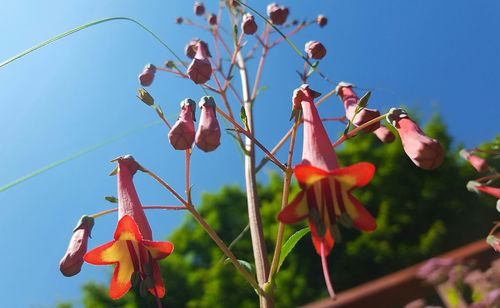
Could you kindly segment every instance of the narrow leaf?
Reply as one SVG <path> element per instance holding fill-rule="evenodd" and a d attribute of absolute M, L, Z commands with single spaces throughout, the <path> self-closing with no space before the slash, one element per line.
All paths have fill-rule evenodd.
<path fill-rule="evenodd" d="M 105 200 L 111 203 L 118 203 L 118 199 L 116 197 L 112 196 L 105 196 Z"/>
<path fill-rule="evenodd" d="M 240 117 L 245 126 L 245 127 L 247 131 L 249 130 L 247 121 L 247 117 L 246 112 L 244 106 L 242 106 L 240 110 Z"/>
<path fill-rule="evenodd" d="M 242 260 L 237 259 L 238 263 L 242 266 L 250 273 L 254 273 L 254 269 L 252 265 L 249 262 Z M 224 264 L 228 264 L 232 262 L 231 261 L 229 258 L 227 258 L 224 260 Z"/>
<path fill-rule="evenodd" d="M 262 86 L 257 90 L 256 96 L 257 96 L 264 91 L 268 89 L 268 86 L 266 85 Z"/>
<path fill-rule="evenodd" d="M 305 228 L 296 232 L 292 235 L 289 238 L 282 247 L 279 260 L 277 272 L 278 272 L 287 256 L 289 255 L 292 250 L 301 238 L 305 235 L 310 232 L 310 228 Z"/>

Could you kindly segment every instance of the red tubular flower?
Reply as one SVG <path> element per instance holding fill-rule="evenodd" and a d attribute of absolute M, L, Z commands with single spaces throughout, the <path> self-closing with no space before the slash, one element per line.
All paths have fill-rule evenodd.
<path fill-rule="evenodd" d="M 137 275 L 146 286 L 150 293 L 159 298 L 164 298 L 165 292 L 157 260 L 167 257 L 173 250 L 173 245 L 169 242 L 156 242 L 144 239 L 137 224 L 131 216 L 125 215 L 119 221 L 114 236 L 114 240 L 96 248 L 85 254 L 84 259 L 88 263 L 96 265 L 115 265 L 114 271 L 110 286 L 109 294 L 112 299 L 117 299 L 124 295 L 130 288 L 133 275 Z"/>
<path fill-rule="evenodd" d="M 395 139 L 395 135 L 389 129 L 382 125 L 380 125 L 380 127 L 373 132 L 380 141 L 384 143 L 392 143 Z"/>
<path fill-rule="evenodd" d="M 195 14 L 199 16 L 203 15 L 205 12 L 205 8 L 203 3 L 201 2 L 195 2 L 193 8 Z"/>
<path fill-rule="evenodd" d="M 196 133 L 195 142 L 198 147 L 205 152 L 209 152 L 215 150 L 220 144 L 220 139 L 221 135 L 220 126 L 216 116 L 216 105 L 213 97 L 209 96 L 205 96 L 200 99 L 199 106 L 201 110 L 201 113 L 199 121 L 199 125 Z"/>
<path fill-rule="evenodd" d="M 500 199 L 500 188 L 483 185 L 481 183 L 474 181 L 469 181 L 467 184 L 467 189 L 470 191 L 476 192 L 480 192 L 491 195 L 492 196 L 498 199 Z"/>
<path fill-rule="evenodd" d="M 244 33 L 248 35 L 252 35 L 257 31 L 258 27 L 255 21 L 254 16 L 248 13 L 246 13 L 243 17 L 241 25 L 241 28 Z"/>
<path fill-rule="evenodd" d="M 145 239 L 150 240 L 152 239 L 152 232 L 143 209 L 133 182 L 133 177 L 138 170 L 142 170 L 142 168 L 131 155 L 126 155 L 117 158 L 112 161 L 117 163 L 117 168 L 111 173 L 117 175 L 118 207 L 118 217 L 120 219 L 126 215 L 132 217 L 137 224 L 142 235 Z"/>
<path fill-rule="evenodd" d="M 152 64 L 147 64 L 139 76 L 139 80 L 141 85 L 144 86 L 150 86 L 152 83 L 154 79 L 156 71 L 156 67 Z"/>
<path fill-rule="evenodd" d="M 195 130 L 194 126 L 195 116 L 196 103 L 192 99 L 186 98 L 180 103 L 181 111 L 178 119 L 169 132 L 168 137 L 170 144 L 177 150 L 186 150 L 191 148 L 193 143 L 195 139 Z"/>
<path fill-rule="evenodd" d="M 322 59 L 326 54 L 326 49 L 322 43 L 317 41 L 310 41 L 305 44 L 305 51 L 307 54 L 309 58 L 316 59 Z"/>
<path fill-rule="evenodd" d="M 354 188 L 366 186 L 374 175 L 375 167 L 369 163 L 359 163 L 343 168 L 339 168 L 336 155 L 313 101 L 320 94 L 312 90 L 306 85 L 302 85 L 299 89 L 295 90 L 293 99 L 294 109 L 302 108 L 304 123 L 304 131 L 302 163 L 294 167 L 294 173 L 302 190 L 278 215 L 278 219 L 285 224 L 292 224 L 308 218 L 314 246 L 317 252 L 321 257 L 326 281 L 331 297 L 335 296 L 330 284 L 326 263 L 326 257 L 334 246 L 333 230 L 339 221 L 344 224 L 353 225 L 357 228 L 366 231 L 372 231 L 377 227 L 374 219 L 369 213 L 351 193 Z"/>
<path fill-rule="evenodd" d="M 438 141 L 427 136 L 425 134 L 418 126 L 415 122 L 411 120 L 406 112 L 402 109 L 392 108 L 387 117 L 387 121 L 395 127 L 400 135 L 404 150 L 410 159 L 419 167 L 428 170 L 434 169 L 441 165 L 444 159 L 444 149 Z"/>
<path fill-rule="evenodd" d="M 489 168 L 487 161 L 475 155 L 472 155 L 471 152 L 464 149 L 462 149 L 459 153 L 461 157 L 465 159 L 479 172 L 484 172 L 488 170 Z"/>
<path fill-rule="evenodd" d="M 379 116 L 380 116 L 380 111 L 373 109 L 364 108 L 355 116 L 356 107 L 358 106 L 358 98 L 357 94 L 353 91 L 353 85 L 345 82 L 340 82 L 337 86 L 336 91 L 339 96 L 343 102 L 347 118 L 351 121 L 355 118 L 353 123 L 355 126 L 359 126 Z M 380 123 L 378 122 L 363 129 L 365 133 L 373 132 L 380 127 Z"/>
<path fill-rule="evenodd" d="M 63 257 L 60 262 L 60 270 L 63 275 L 67 277 L 73 276 L 79 273 L 81 269 L 84 259 L 83 260 L 84 255 L 87 251 L 87 247 L 88 239 L 91 235 L 91 231 L 94 225 L 94 218 L 87 216 L 82 216 L 74 230 L 66 253 Z"/>
<path fill-rule="evenodd" d="M 272 3 L 267 6 L 267 13 L 271 21 L 274 25 L 283 25 L 286 21 L 287 18 L 289 14 L 289 10 L 288 8 L 283 6 L 279 6 L 275 3 Z"/>
<path fill-rule="evenodd" d="M 133 182 L 133 176 L 138 170 L 144 170 L 129 154 L 113 160 L 119 166 L 111 173 L 117 175 L 118 198 L 118 217 L 119 221 L 114 236 L 114 240 L 96 248 L 85 254 L 84 259 L 88 263 L 96 265 L 103 265 L 116 264 L 111 282 L 109 294 L 112 299 L 116 299 L 124 295 L 130 289 L 132 277 L 139 278 L 141 284 L 155 296 L 160 298 L 164 297 L 165 292 L 157 261 L 166 257 L 173 251 L 173 245 L 168 242 L 153 242 L 151 229 L 144 212 Z"/>
<path fill-rule="evenodd" d="M 196 45 L 196 52 L 195 56 L 192 61 L 187 70 L 187 74 L 192 81 L 196 84 L 203 84 L 211 79 L 212 70 L 210 62 L 208 58 L 210 57 L 206 43 L 203 43 L 199 40 Z"/>
<path fill-rule="evenodd" d="M 316 23 L 321 27 L 323 27 L 327 25 L 328 19 L 323 15 L 318 15 L 316 19 Z"/>

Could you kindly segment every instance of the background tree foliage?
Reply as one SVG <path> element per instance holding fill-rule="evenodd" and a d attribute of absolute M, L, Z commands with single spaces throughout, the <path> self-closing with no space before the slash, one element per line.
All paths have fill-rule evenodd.
<path fill-rule="evenodd" d="M 376 175 L 369 185 L 354 192 L 360 200 L 377 218 L 378 228 L 374 233 L 362 233 L 353 229 L 341 229 L 343 240 L 337 244 L 329 258 L 334 286 L 340 291 L 389 273 L 485 236 L 496 214 L 494 200 L 487 198 L 481 199 L 466 190 L 466 182 L 475 176 L 475 171 L 458 157 L 456 149 L 450 149 L 451 139 L 439 117 L 434 117 L 424 129 L 428 134 L 439 139 L 448 151 L 445 161 L 436 171 L 426 171 L 415 167 L 403 151 L 399 139 L 389 145 L 382 145 L 373 135 L 358 136 L 354 142 L 348 142 L 338 153 L 341 164 L 346 165 L 361 161 L 369 161 L 377 166 Z M 162 303 L 168 307 L 256 307 L 258 300 L 256 294 L 231 265 L 224 263 L 223 255 L 212 241 L 189 215 L 184 221 L 167 239 L 175 244 L 175 252 L 160 264 L 167 294 Z M 326 296 L 319 257 L 315 253 L 309 236 L 305 236 L 286 259 L 276 281 L 276 299 L 278 307 L 293 307 Z M 217 193 L 204 193 L 199 210 L 226 243 L 230 243 L 247 226 L 245 193 L 240 187 L 226 186 Z M 277 226 L 276 215 L 280 207 L 282 188 L 281 177 L 272 173 L 268 183 L 259 187 L 268 251 L 272 252 Z M 83 302 L 86 307 L 156 307 L 152 297 L 144 299 L 132 291 L 118 301 L 109 300 L 106 286 L 89 282 L 83 288 Z M 252 262 L 251 237 L 247 232 L 233 247 L 236 256 L 243 260 Z M 286 227 L 286 238 L 306 224 Z M 295 196 L 297 188 L 294 184 L 291 197 Z"/>

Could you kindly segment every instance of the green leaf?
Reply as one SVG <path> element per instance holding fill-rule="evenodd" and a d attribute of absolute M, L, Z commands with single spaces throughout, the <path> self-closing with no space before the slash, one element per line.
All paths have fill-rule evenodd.
<path fill-rule="evenodd" d="M 240 110 L 240 117 L 245 126 L 245 127 L 247 131 L 249 130 L 247 121 L 247 117 L 246 112 L 244 106 L 242 106 Z"/>
<path fill-rule="evenodd" d="M 359 99 L 358 104 L 356 108 L 356 113 L 357 113 L 367 106 L 369 100 L 371 95 L 371 91 L 368 91 Z"/>
<path fill-rule="evenodd" d="M 311 76 L 312 75 L 319 64 L 319 61 L 315 61 L 310 68 L 306 75 L 307 78 Z"/>
<path fill-rule="evenodd" d="M 254 269 L 252 265 L 249 262 L 242 260 L 237 259 L 238 263 L 242 266 L 250 273 L 254 273 Z M 231 261 L 229 258 L 227 258 L 224 260 L 224 264 L 228 264 L 232 262 Z"/>
<path fill-rule="evenodd" d="M 118 199 L 116 197 L 112 196 L 105 196 L 105 200 L 112 203 L 118 203 Z"/>
<path fill-rule="evenodd" d="M 292 250 L 301 238 L 305 235 L 310 232 L 310 228 L 305 228 L 296 232 L 292 235 L 289 238 L 282 247 L 279 260 L 277 272 L 278 272 L 287 256 L 289 255 Z"/>
<path fill-rule="evenodd" d="M 261 93 L 268 89 L 268 87 L 269 86 L 265 85 L 263 86 L 262 86 L 257 90 L 256 95 L 257 96 Z"/>

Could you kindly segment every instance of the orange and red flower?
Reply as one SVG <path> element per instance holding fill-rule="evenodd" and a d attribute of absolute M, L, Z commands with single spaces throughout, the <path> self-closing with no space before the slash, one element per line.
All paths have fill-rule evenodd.
<path fill-rule="evenodd" d="M 156 242 L 148 240 L 144 240 L 135 221 L 129 215 L 125 215 L 119 221 L 112 241 L 96 248 L 85 254 L 84 259 L 88 263 L 96 265 L 116 265 L 114 271 L 111 282 L 109 293 L 112 299 L 117 299 L 124 295 L 131 287 L 131 279 L 133 274 L 137 272 L 142 281 L 153 281 L 147 289 L 156 297 L 161 298 L 165 296 L 165 291 L 157 261 L 166 257 L 173 251 L 173 244 L 169 242 Z"/>

